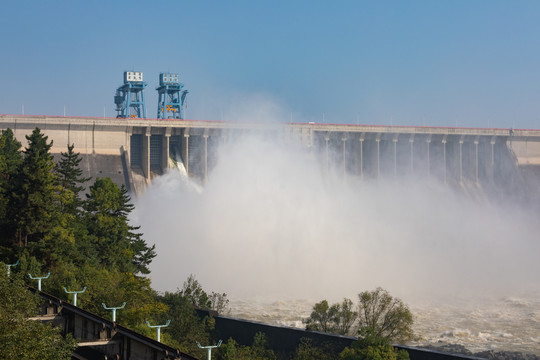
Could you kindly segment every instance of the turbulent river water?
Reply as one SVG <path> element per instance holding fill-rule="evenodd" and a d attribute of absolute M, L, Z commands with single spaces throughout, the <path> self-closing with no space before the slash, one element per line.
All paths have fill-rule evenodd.
<path fill-rule="evenodd" d="M 421 178 L 386 181 L 361 181 L 353 177 L 344 177 L 343 172 L 323 170 L 315 155 L 258 139 L 245 139 L 220 150 L 220 157 L 204 186 L 199 186 L 180 172 L 171 172 L 155 180 L 142 196 L 136 197 L 132 223 L 140 225 L 147 243 L 155 244 L 158 255 L 151 264 L 153 286 L 159 291 L 173 291 L 181 286 L 190 274 L 194 274 L 207 291 L 226 292 L 231 299 L 231 315 L 276 324 L 300 327 L 315 303 L 325 299 L 334 302 L 380 286 L 409 305 L 415 317 L 415 331 L 421 338 L 415 344 L 459 343 L 473 351 L 495 349 L 540 354 L 540 250 L 538 212 L 514 203 L 492 199 L 476 184 L 449 186 Z"/>
<path fill-rule="evenodd" d="M 454 299 L 452 304 L 443 305 L 439 302 L 428 302 L 413 304 L 410 307 L 414 315 L 414 330 L 419 339 L 409 344 L 415 346 L 453 344 L 462 345 L 474 353 L 487 350 L 502 351 L 514 351 L 540 355 L 540 299 L 536 296 L 532 296 L 528 299 L 511 297 L 479 301 L 473 303 L 469 300 L 458 300 Z M 303 328 L 302 319 L 308 317 L 315 302 L 306 300 L 286 300 L 266 301 L 259 298 L 247 300 L 232 299 L 230 308 L 230 316 L 257 321 L 276 325 Z"/>

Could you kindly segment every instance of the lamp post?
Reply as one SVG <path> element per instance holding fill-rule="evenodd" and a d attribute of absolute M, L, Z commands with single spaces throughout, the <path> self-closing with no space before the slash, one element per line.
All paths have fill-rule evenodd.
<path fill-rule="evenodd" d="M 112 321 L 115 322 L 116 322 L 116 310 L 123 309 L 125 307 L 126 303 L 125 301 L 120 307 L 108 307 L 103 303 L 102 302 L 103 307 L 107 310 L 112 310 Z"/>
<path fill-rule="evenodd" d="M 160 331 L 162 327 L 167 327 L 170 323 L 170 321 L 172 320 L 168 319 L 165 325 L 154 325 L 152 326 L 147 320 L 146 322 L 147 326 L 151 328 L 156 328 L 156 338 L 159 343 L 160 341 Z"/>
<path fill-rule="evenodd" d="M 29 272 L 28 274 L 30 278 L 30 279 L 34 280 L 38 280 L 38 290 L 41 291 L 41 283 L 42 279 L 46 279 L 49 278 L 50 274 L 50 272 L 47 272 L 49 273 L 45 276 L 41 277 L 33 277 Z"/>
<path fill-rule="evenodd" d="M 19 260 L 16 260 L 18 261 L 14 264 L 7 264 L 7 276 L 10 277 L 10 268 L 13 266 L 17 266 L 19 262 Z"/>
<path fill-rule="evenodd" d="M 222 340 L 219 340 L 218 344 L 213 346 L 201 346 L 199 342 L 197 342 L 198 347 L 202 349 L 206 349 L 207 351 L 207 360 L 211 360 L 211 350 L 218 347 L 222 344 Z"/>
<path fill-rule="evenodd" d="M 77 294 L 84 293 L 87 288 L 86 285 L 82 290 L 78 291 L 68 291 L 64 286 L 64 291 L 69 294 L 73 294 L 73 305 L 76 306 L 77 306 Z"/>

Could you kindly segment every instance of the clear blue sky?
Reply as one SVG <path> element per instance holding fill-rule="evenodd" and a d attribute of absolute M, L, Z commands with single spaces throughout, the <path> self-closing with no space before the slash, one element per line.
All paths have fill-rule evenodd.
<path fill-rule="evenodd" d="M 335 123 L 540 128 L 540 1 L 437 1 L 302 1 L 298 0 L 194 1 L 16 1 L 0 0 L 0 113 L 20 114 L 23 106 L 26 114 L 63 115 L 65 106 L 67 115 L 88 116 L 115 116 L 113 96 L 125 70 L 142 71 L 148 84 L 146 92 L 148 117 L 156 117 L 158 76 L 160 72 L 178 72 L 189 92 L 187 118 L 235 120 L 242 117 L 267 117 L 287 121 L 324 121 Z"/>

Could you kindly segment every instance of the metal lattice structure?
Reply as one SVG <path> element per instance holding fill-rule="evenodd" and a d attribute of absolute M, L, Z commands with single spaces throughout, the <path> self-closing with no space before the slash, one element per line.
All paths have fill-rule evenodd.
<path fill-rule="evenodd" d="M 155 89 L 159 92 L 157 119 L 184 119 L 184 113 L 185 99 L 188 92 L 187 90 L 183 90 L 184 85 L 180 83 L 178 74 L 174 73 L 160 73 L 159 79 L 160 81 L 160 86 Z"/>
<path fill-rule="evenodd" d="M 146 118 L 146 110 L 144 94 L 144 88 L 148 85 L 143 80 L 143 72 L 128 71 L 124 71 L 124 84 L 117 89 L 114 99 L 115 104 L 116 104 L 117 118 Z"/>

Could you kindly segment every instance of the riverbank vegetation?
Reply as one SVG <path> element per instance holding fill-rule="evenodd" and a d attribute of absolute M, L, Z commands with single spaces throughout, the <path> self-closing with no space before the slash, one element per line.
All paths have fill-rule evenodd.
<path fill-rule="evenodd" d="M 344 335 L 370 334 L 370 337 L 384 339 L 388 342 L 406 343 L 415 337 L 412 329 L 413 321 L 413 316 L 407 305 L 401 300 L 392 296 L 389 292 L 379 287 L 372 291 L 363 291 L 358 296 L 358 303 L 356 307 L 350 299 L 345 298 L 342 302 L 331 305 L 325 300 L 314 305 L 311 315 L 304 322 L 308 329 Z"/>

